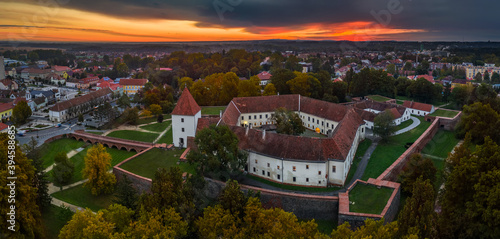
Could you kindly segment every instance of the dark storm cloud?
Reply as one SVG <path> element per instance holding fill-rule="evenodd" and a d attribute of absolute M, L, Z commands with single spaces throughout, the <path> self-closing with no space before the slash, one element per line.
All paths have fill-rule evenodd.
<path fill-rule="evenodd" d="M 297 0 L 139 0 L 60 0 L 62 7 L 99 13 L 120 18 L 133 19 L 154 19 L 187 20 L 197 21 L 197 27 L 244 27 L 251 31 L 256 27 L 296 27 L 300 25 L 317 23 L 328 24 L 358 21 L 365 21 L 376 22 L 381 19 L 383 24 L 387 19 L 385 14 L 378 18 L 371 13 L 387 13 L 390 3 L 398 5 L 394 8 L 401 9 L 400 14 L 391 14 L 391 19 L 388 23 L 388 27 L 406 29 L 423 29 L 429 31 L 436 31 L 446 35 L 474 34 L 494 35 L 499 40 L 500 32 L 497 25 L 499 1 L 483 0 L 474 1 L 466 0 L 353 0 L 349 1 L 341 0 L 319 0 L 313 1 Z M 39 1 L 23 0 L 37 3 Z"/>

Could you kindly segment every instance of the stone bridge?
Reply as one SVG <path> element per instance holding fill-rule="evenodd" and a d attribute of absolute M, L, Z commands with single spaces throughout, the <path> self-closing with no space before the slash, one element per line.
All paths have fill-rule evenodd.
<path fill-rule="evenodd" d="M 73 139 L 93 144 L 99 143 L 109 148 L 115 148 L 121 150 L 125 150 L 129 151 L 133 150 L 137 152 L 141 152 L 155 145 L 151 143 L 122 139 L 111 137 L 98 135 L 90 133 L 87 133 L 82 130 L 78 130 L 74 132 L 67 135 L 67 138 L 73 138 Z"/>

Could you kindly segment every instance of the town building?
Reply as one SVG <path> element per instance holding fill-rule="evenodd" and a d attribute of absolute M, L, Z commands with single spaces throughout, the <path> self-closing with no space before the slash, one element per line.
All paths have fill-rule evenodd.
<path fill-rule="evenodd" d="M 356 111 L 358 112 L 365 122 L 366 128 L 373 129 L 374 127 L 374 120 L 377 115 L 387 110 L 390 111 L 394 118 L 393 122 L 395 125 L 399 125 L 404 122 L 410 119 L 411 114 L 409 109 L 403 106 L 387 103 L 378 102 L 369 100 L 365 100 L 355 104 Z"/>
<path fill-rule="evenodd" d="M 19 89 L 18 85 L 15 81 L 8 79 L 2 79 L 4 80 L 0 80 L 0 89 L 3 90 L 17 90 Z"/>
<path fill-rule="evenodd" d="M 107 88 L 92 92 L 88 94 L 65 101 L 57 103 L 49 109 L 49 120 L 56 122 L 63 122 L 67 120 L 77 116 L 81 113 L 85 113 L 91 110 L 93 104 L 98 104 L 107 100 L 110 100 L 113 92 L 108 88 Z"/>
<path fill-rule="evenodd" d="M 248 152 L 248 157 L 245 169 L 250 174 L 271 181 L 283 184 L 314 187 L 326 187 L 330 185 L 344 185 L 356 152 L 359 142 L 365 138 L 365 122 L 352 106 L 348 106 L 331 103 L 297 95 L 276 95 L 268 96 L 234 98 L 218 120 L 216 125 L 226 125 L 235 133 L 239 140 L 239 148 Z M 186 88 L 172 114 L 172 122 L 173 132 L 180 130 L 185 132 L 185 135 L 173 134 L 174 143 L 179 142 L 186 142 L 182 137 L 187 136 L 187 143 L 184 147 L 196 147 L 193 141 L 196 131 L 208 126 L 207 121 L 216 122 L 213 118 L 200 117 L 201 110 Z M 306 128 L 328 136 L 324 138 L 315 138 L 280 134 L 273 132 L 266 132 L 265 127 L 273 124 L 272 119 L 275 109 L 283 107 L 298 114 Z M 182 120 L 182 116 L 189 116 L 191 121 Z"/>
<path fill-rule="evenodd" d="M 434 113 L 435 109 L 435 108 L 433 105 L 422 103 L 411 101 L 404 101 L 403 106 L 410 109 L 410 114 L 414 115 L 423 116 Z"/>
<path fill-rule="evenodd" d="M 137 93 L 139 90 L 143 88 L 148 81 L 147 79 L 120 79 L 119 84 L 123 87 L 123 91 L 128 95 L 132 95 Z"/>
<path fill-rule="evenodd" d="M 266 71 L 264 71 L 260 73 L 256 76 L 260 79 L 260 85 L 263 86 L 267 85 L 269 83 L 270 79 L 272 76 L 273 75 Z"/>
<path fill-rule="evenodd" d="M 10 120 L 10 118 L 12 115 L 12 111 L 14 107 L 14 106 L 13 102 L 9 102 L 7 103 L 0 103 L 0 116 L 2 121 Z"/>

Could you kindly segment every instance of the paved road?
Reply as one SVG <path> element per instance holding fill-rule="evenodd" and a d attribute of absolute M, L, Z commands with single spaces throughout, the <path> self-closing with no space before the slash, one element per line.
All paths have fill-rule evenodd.
<path fill-rule="evenodd" d="M 361 179 L 367 166 L 369 159 L 370 159 L 373 152 L 377 146 L 380 140 L 381 139 L 377 138 L 372 140 L 372 143 L 366 151 L 358 165 L 357 169 L 353 176 L 351 180 L 345 187 L 346 188 L 350 187 L 357 179 Z"/>
<path fill-rule="evenodd" d="M 409 126 L 403 129 L 399 130 L 394 133 L 394 135 L 398 135 L 409 131 L 415 128 L 421 123 L 419 119 L 413 116 L 409 117 L 413 120 L 413 123 Z"/>

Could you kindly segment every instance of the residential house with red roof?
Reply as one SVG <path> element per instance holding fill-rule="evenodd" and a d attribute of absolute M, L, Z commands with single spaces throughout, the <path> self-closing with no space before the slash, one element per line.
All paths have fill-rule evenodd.
<path fill-rule="evenodd" d="M 190 93 L 187 87 L 185 87 L 174 109 L 171 114 L 172 116 L 172 126 L 173 142 L 176 147 L 187 147 L 187 137 L 195 137 L 198 121 L 201 117 L 201 108 L 196 102 L 193 97 Z"/>
<path fill-rule="evenodd" d="M 226 125 L 235 133 L 239 140 L 239 148 L 248 152 L 246 171 L 250 174 L 277 183 L 313 187 L 326 187 L 330 185 L 344 185 L 360 141 L 365 138 L 365 124 L 363 120 L 353 107 L 318 100 L 298 95 L 282 95 L 234 98 L 228 105 L 220 118 L 201 118 L 201 109 L 196 103 L 187 89 L 185 89 L 172 114 L 173 140 L 177 147 L 181 141 L 183 147 L 196 147 L 196 145 L 191 145 L 196 132 L 190 131 L 194 129 L 200 130 L 215 122 L 219 125 Z M 306 137 L 280 134 L 273 132 L 266 132 L 266 126 L 273 124 L 272 116 L 278 107 L 284 107 L 297 113 L 306 128 L 328 136 L 323 138 Z M 189 136 L 180 140 L 180 133 L 187 135 L 189 129 Z"/>
<path fill-rule="evenodd" d="M 15 81 L 8 79 L 3 79 L 1 80 L 0 81 L 0 90 L 18 90 L 18 85 Z"/>
<path fill-rule="evenodd" d="M 122 86 L 111 81 L 107 81 L 103 79 L 101 79 L 97 84 L 95 88 L 95 90 L 101 90 L 99 89 L 109 88 L 114 92 L 119 92 L 120 94 L 124 91 L 123 90 Z"/>
<path fill-rule="evenodd" d="M 435 108 L 433 105 L 422 103 L 411 101 L 404 101 L 403 106 L 409 108 L 411 112 L 409 112 L 413 115 L 423 116 L 434 113 L 435 109 Z"/>
<path fill-rule="evenodd" d="M 119 83 L 123 88 L 124 93 L 128 94 L 126 95 L 131 95 L 136 94 L 139 90 L 143 88 L 148 81 L 147 79 L 120 79 Z"/>
<path fill-rule="evenodd" d="M 269 83 L 270 79 L 272 76 L 273 75 L 266 71 L 264 71 L 260 73 L 256 76 L 260 79 L 260 85 L 263 86 L 267 85 Z"/>
<path fill-rule="evenodd" d="M 8 130 L 8 125 L 1 122 L 0 123 L 0 132 L 7 132 Z"/>
<path fill-rule="evenodd" d="M 0 116 L 2 121 L 5 120 L 9 120 L 12 115 L 12 111 L 14 107 L 14 103 L 13 102 L 9 102 L 7 103 L 0 103 Z"/>
<path fill-rule="evenodd" d="M 91 104 L 92 102 L 99 103 L 99 101 L 103 101 L 111 99 L 111 94 L 113 93 L 109 88 L 105 88 L 97 91 L 92 92 L 88 94 L 65 101 L 57 103 L 49 109 L 49 120 L 56 122 L 63 122 L 67 120 L 77 116 L 81 113 L 87 112 L 92 109 Z"/>
<path fill-rule="evenodd" d="M 377 115 L 387 110 L 391 112 L 394 118 L 393 122 L 395 125 L 399 125 L 404 122 L 410 119 L 411 116 L 410 109 L 406 108 L 406 107 L 389 103 L 372 101 L 373 100 L 366 100 L 355 104 L 354 106 L 356 110 L 364 120 L 367 128 L 374 129 L 374 120 Z"/>
<path fill-rule="evenodd" d="M 430 83 L 435 84 L 435 81 L 433 76 L 429 75 L 412 75 L 407 77 L 409 78 L 407 79 L 416 80 L 420 78 L 423 78 L 430 82 Z"/>

